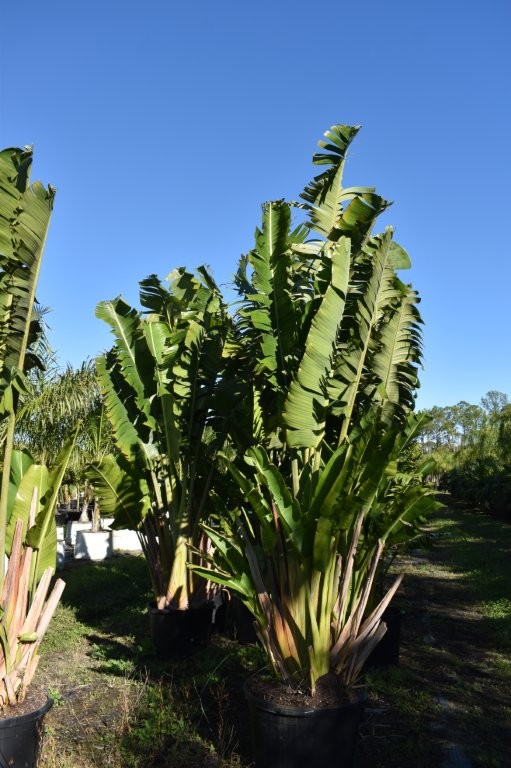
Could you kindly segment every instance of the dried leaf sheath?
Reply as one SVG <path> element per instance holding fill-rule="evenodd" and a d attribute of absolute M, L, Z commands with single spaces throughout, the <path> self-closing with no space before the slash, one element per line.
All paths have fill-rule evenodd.
<path fill-rule="evenodd" d="M 0 622 L 0 706 L 13 705 L 24 699 L 27 689 L 31 682 L 39 660 L 38 651 L 65 585 L 61 578 L 56 581 L 51 594 L 47 598 L 53 571 L 50 567 L 46 570 L 38 586 L 32 605 L 28 606 L 28 587 L 33 550 L 30 546 L 23 547 L 22 537 L 23 523 L 18 520 L 5 578 L 4 587 L 0 600 L 0 608 L 2 615 Z"/>

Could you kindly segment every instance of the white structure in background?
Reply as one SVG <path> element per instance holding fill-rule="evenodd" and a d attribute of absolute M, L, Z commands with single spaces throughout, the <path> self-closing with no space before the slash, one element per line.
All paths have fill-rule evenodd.
<path fill-rule="evenodd" d="M 112 549 L 111 532 L 106 530 L 102 530 L 95 532 L 91 531 L 89 523 L 88 530 L 77 530 L 74 548 L 74 559 L 84 559 L 96 561 L 107 559 L 112 556 Z"/>

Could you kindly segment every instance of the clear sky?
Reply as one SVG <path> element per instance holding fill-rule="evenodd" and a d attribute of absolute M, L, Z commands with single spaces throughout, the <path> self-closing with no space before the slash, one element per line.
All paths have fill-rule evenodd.
<path fill-rule="evenodd" d="M 364 126 L 351 149 L 345 176 L 347 185 L 372 185 L 394 204 L 381 223 L 396 226 L 396 238 L 410 253 L 414 268 L 401 276 L 422 294 L 425 353 L 418 407 L 478 401 L 491 388 L 511 394 L 511 256 L 506 232 L 510 214 L 510 159 L 511 3 L 507 0 L 367 0 L 360 2 L 285 0 L 147 0 L 141 3 L 128 0 L 22 0 L 3 4 L 0 50 L 0 147 L 34 145 L 34 177 L 57 186 L 58 194 L 38 292 L 39 302 L 50 307 L 51 340 L 62 361 L 77 365 L 111 345 L 107 329 L 95 316 L 96 302 L 119 295 L 136 304 L 139 281 L 152 272 L 163 278 L 172 268 L 209 263 L 218 282 L 228 283 L 241 253 L 251 248 L 263 200 L 296 197 L 315 172 L 310 160 L 318 139 L 329 126 L 339 122 Z"/>

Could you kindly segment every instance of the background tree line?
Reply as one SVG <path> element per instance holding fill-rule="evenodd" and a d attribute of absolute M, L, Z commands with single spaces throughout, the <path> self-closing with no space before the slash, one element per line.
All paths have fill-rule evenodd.
<path fill-rule="evenodd" d="M 462 401 L 455 405 L 442 407 L 437 406 L 423 411 L 430 419 L 429 423 L 425 426 L 420 437 L 421 451 L 430 455 L 438 463 L 433 481 L 442 490 L 447 491 L 456 502 L 511 519 L 511 404 L 507 395 L 493 389 L 483 397 L 478 405 Z"/>

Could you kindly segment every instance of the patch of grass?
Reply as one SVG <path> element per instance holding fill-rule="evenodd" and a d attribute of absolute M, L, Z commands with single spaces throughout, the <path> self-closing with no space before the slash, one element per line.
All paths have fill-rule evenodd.
<path fill-rule="evenodd" d="M 147 603 L 151 598 L 150 583 L 143 557 L 125 555 L 96 563 L 77 561 L 63 574 L 66 585 L 62 599 L 62 603 L 75 609 L 77 618 L 89 626 L 128 634 L 142 627 L 142 619 Z"/>
<path fill-rule="evenodd" d="M 162 662 L 154 657 L 146 608 L 150 595 L 145 562 L 139 558 L 127 556 L 100 563 L 74 563 L 60 574 L 66 582 L 64 594 L 44 643 L 40 677 L 59 694 L 60 705 L 49 712 L 41 768 L 137 768 L 170 765 L 202 768 L 214 758 L 214 764 L 232 768 L 248 764 L 248 731 L 244 722 L 246 705 L 241 691 L 242 682 L 251 671 L 263 665 L 260 650 L 217 637 L 208 648 L 198 650 L 193 657 L 184 659 L 180 663 Z"/>
<path fill-rule="evenodd" d="M 76 611 L 72 608 L 61 603 L 57 608 L 53 619 L 48 628 L 42 644 L 42 649 L 43 657 L 51 654 L 60 652 L 64 653 L 75 648 L 82 643 L 86 643 L 85 639 L 89 629 L 87 625 L 77 620 Z"/>
<path fill-rule="evenodd" d="M 146 687 L 137 712 L 131 719 L 126 733 L 122 740 L 121 752 L 127 765 L 137 768 L 174 764 L 178 755 L 182 760 L 186 752 L 203 756 L 211 751 L 211 747 L 201 738 L 189 717 L 189 703 L 182 690 L 161 683 Z"/>
<path fill-rule="evenodd" d="M 508 654 L 504 655 L 495 654 L 492 660 L 492 664 L 499 676 L 500 676 L 505 680 L 511 681 L 511 659 Z"/>
<path fill-rule="evenodd" d="M 50 698 L 51 698 L 53 702 L 54 707 L 62 706 L 64 699 L 62 695 L 58 689 L 48 686 L 48 694 Z"/>
<path fill-rule="evenodd" d="M 490 619 L 507 619 L 511 617 L 511 600 L 507 598 L 499 598 L 499 599 L 483 603 L 484 612 Z"/>

